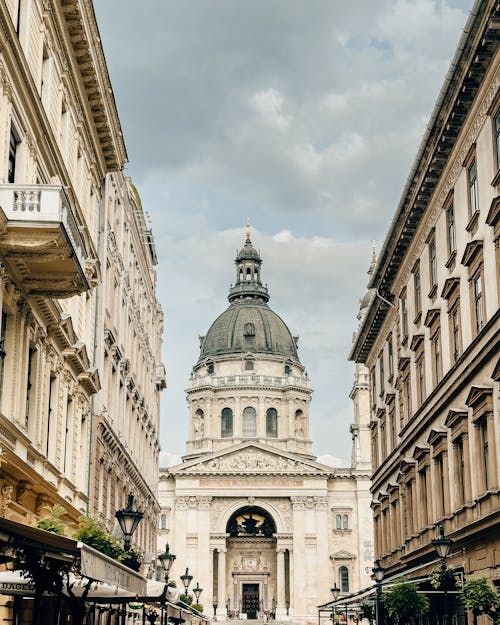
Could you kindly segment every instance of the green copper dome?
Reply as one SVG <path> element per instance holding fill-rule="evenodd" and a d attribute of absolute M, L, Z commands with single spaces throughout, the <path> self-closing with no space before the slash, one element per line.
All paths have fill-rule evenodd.
<path fill-rule="evenodd" d="M 200 360 L 209 357 L 224 355 L 251 353 L 274 355 L 298 360 L 296 343 L 284 321 L 268 307 L 264 301 L 257 299 L 240 299 L 235 301 L 215 320 L 202 342 Z"/>
<path fill-rule="evenodd" d="M 230 289 L 228 298 L 231 304 L 228 309 L 217 318 L 202 341 L 200 359 L 222 355 L 246 353 L 266 354 L 298 360 L 296 341 L 282 319 L 267 306 L 269 298 L 267 286 L 262 284 L 260 274 L 262 261 L 259 254 L 252 245 L 248 228 L 247 230 L 246 241 L 236 258 L 236 282 Z"/>

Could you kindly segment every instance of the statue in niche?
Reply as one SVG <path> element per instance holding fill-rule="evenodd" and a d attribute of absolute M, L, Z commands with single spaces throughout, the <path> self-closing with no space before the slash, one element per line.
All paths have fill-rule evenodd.
<path fill-rule="evenodd" d="M 196 439 L 202 438 L 204 434 L 204 418 L 203 411 L 199 410 L 196 413 L 194 423 L 194 435 Z"/>
<path fill-rule="evenodd" d="M 299 410 L 296 414 L 295 417 L 295 433 L 296 437 L 301 438 L 302 438 L 304 434 L 304 430 L 302 414 Z"/>

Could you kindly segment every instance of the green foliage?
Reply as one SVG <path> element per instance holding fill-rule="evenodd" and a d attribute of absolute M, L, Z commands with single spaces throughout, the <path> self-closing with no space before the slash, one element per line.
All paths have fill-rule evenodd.
<path fill-rule="evenodd" d="M 169 581 L 167 585 L 169 587 L 176 588 L 177 586 L 176 582 L 174 581 Z"/>
<path fill-rule="evenodd" d="M 141 567 L 143 558 L 142 554 L 138 551 L 133 549 L 128 550 L 130 551 L 124 553 L 121 559 L 121 563 L 135 571 L 139 571 Z"/>
<path fill-rule="evenodd" d="M 375 618 L 375 611 L 374 606 L 371 605 L 365 602 L 361 604 L 360 610 L 360 614 L 362 619 L 367 619 L 371 623 Z"/>
<path fill-rule="evenodd" d="M 43 518 L 37 521 L 34 526 L 40 529 L 60 535 L 64 535 L 67 524 L 61 518 L 66 514 L 66 510 L 61 506 L 56 504 L 53 506 L 44 506 L 43 509 L 47 511 L 47 515 Z"/>
<path fill-rule="evenodd" d="M 180 601 L 188 605 L 191 605 L 193 600 L 192 599 L 192 598 L 185 594 L 181 594 L 180 597 Z"/>
<path fill-rule="evenodd" d="M 419 593 L 415 585 L 402 578 L 383 598 L 383 603 L 385 611 L 398 623 L 405 624 L 418 622 L 419 618 L 424 615 L 429 611 L 429 599 L 424 595 Z"/>
<path fill-rule="evenodd" d="M 122 561 L 125 553 L 123 548 L 118 540 L 110 535 L 107 531 L 104 520 L 97 516 L 81 516 L 79 519 L 79 527 L 73 537 L 77 540 L 79 540 L 110 557 L 118 561 Z"/>
<path fill-rule="evenodd" d="M 498 591 L 489 584 L 487 578 L 483 577 L 475 579 L 468 579 L 464 584 L 463 592 L 464 594 L 464 604 L 467 610 L 471 611 L 475 617 L 484 614 L 498 618 L 496 612 L 500 606 L 500 597 Z"/>
<path fill-rule="evenodd" d="M 430 574 L 429 580 L 432 587 L 436 590 L 452 590 L 456 588 L 458 583 L 458 577 L 452 569 L 448 568 L 443 568 L 434 569 Z"/>
<path fill-rule="evenodd" d="M 201 613 L 203 613 L 203 605 L 198 603 L 193 603 L 192 605 L 191 603 L 191 608 L 192 608 L 197 611 Z"/>

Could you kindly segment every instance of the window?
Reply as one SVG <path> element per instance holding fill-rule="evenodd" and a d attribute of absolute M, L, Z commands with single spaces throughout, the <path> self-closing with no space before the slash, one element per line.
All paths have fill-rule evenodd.
<path fill-rule="evenodd" d="M 341 514 L 337 514 L 336 517 L 336 528 L 337 530 L 341 530 L 342 528 L 342 516 Z"/>
<path fill-rule="evenodd" d="M 388 340 L 388 355 L 389 371 L 389 375 L 391 379 L 392 380 L 394 373 L 394 367 L 393 346 L 392 337 L 393 336 L 389 335 Z"/>
<path fill-rule="evenodd" d="M 160 529 L 163 529 L 161 530 L 167 529 L 167 515 L 164 513 L 162 513 L 160 519 Z"/>
<path fill-rule="evenodd" d="M 31 407 L 32 399 L 32 390 L 36 373 L 36 349 L 31 347 L 30 346 L 28 354 L 28 363 L 26 383 L 26 393 L 25 416 L 25 428 L 29 430 L 30 424 L 30 418 L 32 410 L 32 405 Z"/>
<path fill-rule="evenodd" d="M 475 311 L 475 324 L 476 334 L 480 332 L 483 326 L 483 305 L 482 282 L 482 278 L 481 273 L 478 273 L 473 279 L 474 313 Z"/>
<path fill-rule="evenodd" d="M 458 484 L 457 491 L 460 499 L 459 504 L 464 505 L 466 500 L 465 491 L 465 470 L 464 447 L 464 443 L 463 438 L 459 438 L 456 443 L 456 456 L 457 468 Z"/>
<path fill-rule="evenodd" d="M 459 311 L 459 307 L 458 302 L 450 313 L 450 321 L 452 344 L 452 353 L 453 361 L 456 362 L 460 356 L 461 350 L 460 326 Z"/>
<path fill-rule="evenodd" d="M 421 268 L 417 267 L 414 272 L 414 298 L 415 312 L 415 316 L 418 316 L 421 312 L 422 308 L 421 303 L 421 282 L 420 269 Z"/>
<path fill-rule="evenodd" d="M 349 572 L 347 567 L 346 566 L 343 566 L 339 567 L 339 580 L 340 588 L 341 592 L 346 593 L 350 592 L 349 591 Z"/>
<path fill-rule="evenodd" d="M 43 45 L 41 76 L 40 93 L 42 102 L 48 110 L 48 106 L 50 91 L 50 61 L 48 49 L 46 44 Z"/>
<path fill-rule="evenodd" d="M 233 411 L 227 407 L 222 410 L 221 415 L 221 438 L 227 437 L 231 437 L 233 434 Z"/>
<path fill-rule="evenodd" d="M 440 382 L 442 373 L 441 357 L 440 342 L 440 335 L 439 331 L 435 331 L 437 332 L 431 337 L 431 343 L 433 366 L 433 378 L 434 384 L 438 384 Z"/>
<path fill-rule="evenodd" d="M 6 353 L 6 337 L 7 315 L 3 310 L 1 315 L 0 332 L 0 401 L 2 396 L 3 380 L 3 376 L 4 368 Z"/>
<path fill-rule="evenodd" d="M 346 530 L 349 529 L 349 518 L 347 514 L 343 514 L 345 515 L 342 515 L 342 529 Z"/>
<path fill-rule="evenodd" d="M 448 252 L 451 256 L 456 250 L 456 231 L 455 216 L 454 207 L 452 203 L 446 210 L 447 223 L 448 245 Z"/>
<path fill-rule="evenodd" d="M 384 352 L 382 351 L 379 356 L 380 361 L 380 396 L 383 396 L 385 388 L 385 378 L 384 357 Z"/>
<path fill-rule="evenodd" d="M 251 360 L 246 360 L 245 363 L 245 370 L 249 371 L 253 371 L 254 369 L 254 362 Z"/>
<path fill-rule="evenodd" d="M 406 292 L 401 297 L 401 323 L 403 342 L 408 336 L 408 306 Z"/>
<path fill-rule="evenodd" d="M 277 424 L 278 417 L 277 412 L 275 408 L 269 408 L 266 412 L 266 436 L 276 438 L 278 435 L 278 422 Z"/>
<path fill-rule="evenodd" d="M 376 402 L 376 384 L 375 373 L 375 369 L 374 366 L 370 372 L 370 380 L 371 400 L 372 406 L 375 406 Z"/>
<path fill-rule="evenodd" d="M 435 238 L 433 237 L 429 243 L 429 259 L 430 281 L 431 287 L 437 284 L 437 268 L 436 247 Z"/>
<path fill-rule="evenodd" d="M 468 168 L 468 175 L 469 197 L 470 215 L 473 216 L 479 210 L 478 195 L 477 165 L 475 157 L 470 164 Z"/>
<path fill-rule="evenodd" d="M 500 169 L 500 108 L 496 114 L 494 118 L 494 129 L 495 141 L 496 155 L 497 169 Z"/>
<path fill-rule="evenodd" d="M 9 145 L 8 168 L 7 179 L 8 183 L 14 183 L 15 179 L 16 161 L 17 149 L 19 142 L 13 130 L 11 128 Z"/>
<path fill-rule="evenodd" d="M 214 364 L 211 363 L 207 365 L 207 373 L 210 375 L 214 374 Z"/>
<path fill-rule="evenodd" d="M 54 446 L 53 444 L 51 431 L 53 418 L 56 414 L 57 400 L 57 378 L 54 372 L 51 372 L 50 376 L 49 385 L 48 410 L 47 421 L 46 444 L 46 457 L 49 459 L 52 455 Z"/>
<path fill-rule="evenodd" d="M 424 355 L 425 354 L 421 353 L 416 362 L 417 392 L 418 402 L 419 407 L 423 402 L 425 398 L 425 374 Z"/>
<path fill-rule="evenodd" d="M 428 503 L 427 480 L 427 468 L 422 469 L 424 470 L 419 471 L 421 494 L 420 498 L 421 504 L 421 524 L 424 528 L 426 526 L 429 520 L 428 513 Z"/>
<path fill-rule="evenodd" d="M 284 373 L 287 375 L 291 374 L 291 369 L 290 365 L 286 364 L 285 363 L 284 369 Z"/>
<path fill-rule="evenodd" d="M 257 435 L 256 412 L 253 407 L 246 407 L 243 411 L 242 433 L 243 437 L 254 437 Z"/>
<path fill-rule="evenodd" d="M 438 516 L 440 517 L 445 514 L 445 481 L 444 470 L 443 455 L 441 454 L 436 457 L 435 461 L 436 471 L 436 488 L 438 507 Z"/>
<path fill-rule="evenodd" d="M 484 481 L 486 489 L 488 491 L 490 486 L 489 463 L 489 454 L 488 435 L 488 431 L 487 420 L 483 419 L 479 424 L 480 434 L 480 438 L 482 455 L 482 460 L 484 476 Z"/>

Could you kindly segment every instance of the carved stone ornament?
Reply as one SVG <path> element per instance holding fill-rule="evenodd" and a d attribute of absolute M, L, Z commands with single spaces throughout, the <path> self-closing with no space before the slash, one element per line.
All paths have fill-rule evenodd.
<path fill-rule="evenodd" d="M 2 482 L 0 489 L 0 517 L 8 518 L 7 512 L 11 503 L 13 499 L 13 492 L 14 490 L 12 485 L 6 482 Z"/>
<path fill-rule="evenodd" d="M 312 474 L 317 473 L 317 469 L 297 460 L 277 455 L 276 456 L 264 453 L 257 449 L 249 449 L 237 454 L 214 458 L 206 462 L 199 464 L 192 468 L 192 471 L 223 472 L 233 472 L 237 471 L 267 473 L 267 472 L 284 473 Z"/>

